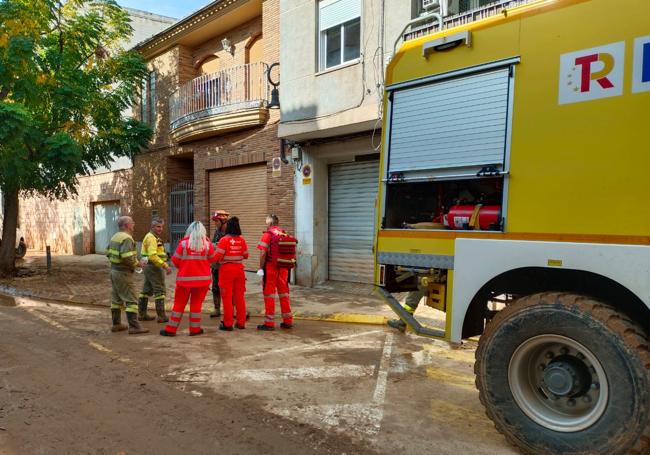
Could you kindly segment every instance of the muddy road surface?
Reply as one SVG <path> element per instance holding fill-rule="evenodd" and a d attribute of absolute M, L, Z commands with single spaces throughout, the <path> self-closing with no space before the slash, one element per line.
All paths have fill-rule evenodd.
<path fill-rule="evenodd" d="M 394 332 L 385 327 L 299 321 L 292 331 L 258 332 L 253 319 L 245 331 L 219 332 L 216 320 L 203 320 L 206 335 L 187 337 L 187 313 L 176 338 L 159 337 L 156 322 L 143 323 L 152 332 L 137 336 L 110 332 L 108 309 L 47 303 L 23 298 L 16 307 L 0 307 L 0 454 L 82 453 L 87 454 L 175 454 L 179 453 L 270 454 L 458 454 L 515 454 L 485 417 L 472 381 L 473 346 L 452 350 L 444 344 Z"/>

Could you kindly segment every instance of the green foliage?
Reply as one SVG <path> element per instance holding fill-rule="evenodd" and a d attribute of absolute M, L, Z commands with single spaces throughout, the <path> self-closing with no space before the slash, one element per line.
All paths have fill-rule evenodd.
<path fill-rule="evenodd" d="M 64 198 L 74 193 L 78 175 L 88 173 L 101 166 L 109 166 L 113 157 L 132 156 L 147 144 L 151 136 L 150 128 L 139 121 L 124 117 L 124 111 L 135 102 L 142 80 L 147 74 L 145 63 L 139 54 L 122 50 L 120 46 L 132 33 L 127 14 L 112 0 L 0 0 L 0 187 L 7 191 L 19 191 L 30 194 L 36 193 L 55 198 Z"/>

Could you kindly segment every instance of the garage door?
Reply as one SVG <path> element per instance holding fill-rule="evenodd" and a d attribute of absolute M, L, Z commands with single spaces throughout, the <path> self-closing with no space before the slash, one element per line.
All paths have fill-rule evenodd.
<path fill-rule="evenodd" d="M 374 204 L 377 192 L 379 165 L 379 161 L 367 161 L 334 165 L 330 166 L 329 179 L 329 279 L 365 283 L 373 283 L 374 260 L 373 249 L 375 214 Z"/>
<path fill-rule="evenodd" d="M 250 257 L 245 263 L 246 270 L 257 270 L 259 265 L 259 256 L 255 247 L 265 229 L 265 218 L 267 214 L 266 164 L 231 168 L 211 172 L 209 176 L 210 190 L 210 212 L 220 209 L 227 210 L 231 215 L 239 217 L 243 235 L 249 247 Z M 215 226 L 211 221 L 211 227 L 210 238 L 214 232 Z"/>
<path fill-rule="evenodd" d="M 114 234 L 118 232 L 117 220 L 119 216 L 120 210 L 119 202 L 112 202 L 110 203 L 98 203 L 94 204 L 94 227 L 95 253 L 101 254 L 105 253 L 106 249 L 111 238 Z"/>

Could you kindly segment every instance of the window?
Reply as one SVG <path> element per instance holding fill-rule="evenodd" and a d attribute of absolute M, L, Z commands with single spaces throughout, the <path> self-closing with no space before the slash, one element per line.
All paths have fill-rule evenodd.
<path fill-rule="evenodd" d="M 141 121 L 150 125 L 155 125 L 156 109 L 156 74 L 152 71 L 142 83 L 141 98 Z"/>
<path fill-rule="evenodd" d="M 360 54 L 361 30 L 360 24 L 361 8 L 361 0 L 324 0 L 319 3 L 319 23 L 320 71 L 328 69 L 359 58 Z"/>

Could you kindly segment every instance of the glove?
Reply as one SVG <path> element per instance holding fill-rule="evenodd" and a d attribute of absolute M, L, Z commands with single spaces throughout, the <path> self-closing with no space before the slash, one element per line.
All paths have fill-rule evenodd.
<path fill-rule="evenodd" d="M 264 270 L 262 269 L 258 269 L 257 274 L 258 276 L 263 277 L 264 275 Z"/>

